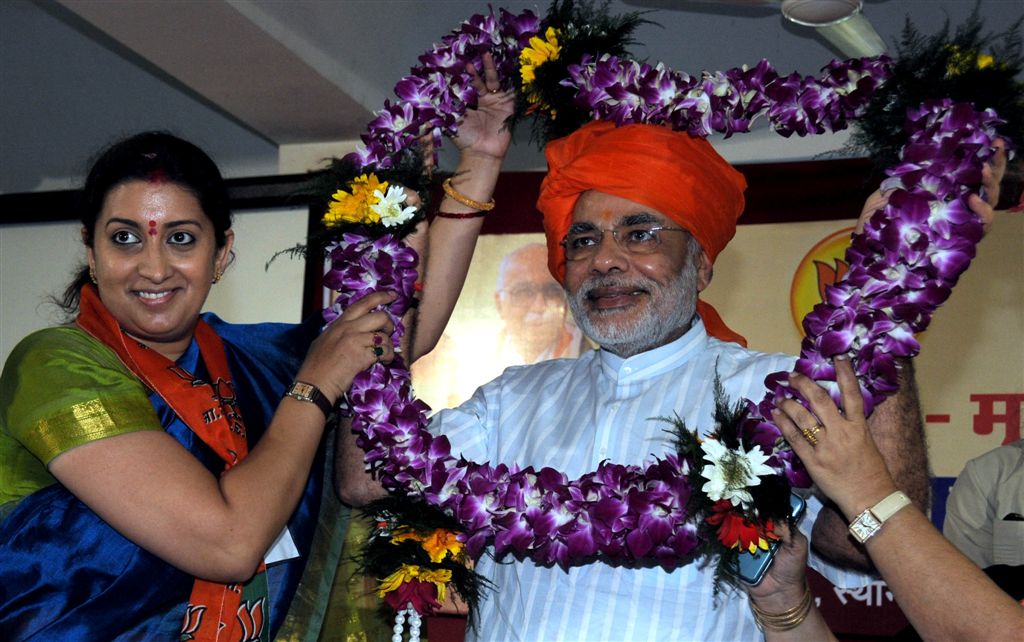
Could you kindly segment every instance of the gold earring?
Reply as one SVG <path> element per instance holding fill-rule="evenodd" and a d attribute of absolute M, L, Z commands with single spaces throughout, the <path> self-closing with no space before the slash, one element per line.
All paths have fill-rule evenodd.
<path fill-rule="evenodd" d="M 221 279 L 223 275 L 223 273 L 219 270 L 217 271 L 216 271 L 212 280 L 212 284 L 217 284 Z"/>
<path fill-rule="evenodd" d="M 97 284 L 98 283 L 96 275 L 94 270 L 91 266 L 89 269 L 89 275 L 90 279 L 93 284 Z"/>

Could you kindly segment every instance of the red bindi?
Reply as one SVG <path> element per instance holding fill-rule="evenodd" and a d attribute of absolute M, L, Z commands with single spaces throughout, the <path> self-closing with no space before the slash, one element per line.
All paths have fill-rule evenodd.
<path fill-rule="evenodd" d="M 149 220 L 149 234 L 152 236 L 156 236 L 158 232 L 157 231 L 157 222 L 154 220 Z"/>

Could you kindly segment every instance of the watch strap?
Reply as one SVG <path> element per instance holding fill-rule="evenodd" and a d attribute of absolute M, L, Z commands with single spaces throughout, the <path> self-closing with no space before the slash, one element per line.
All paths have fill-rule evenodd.
<path fill-rule="evenodd" d="M 297 380 L 293 382 L 285 393 L 285 395 L 301 401 L 309 402 L 315 404 L 323 413 L 325 417 L 329 417 L 333 409 L 333 405 L 321 391 L 314 385 L 307 382 Z"/>
<path fill-rule="evenodd" d="M 864 511 L 851 522 L 849 529 L 851 535 L 861 543 L 865 542 L 877 533 L 885 522 L 901 509 L 913 502 L 902 491 L 895 491 L 879 502 Z"/>
<path fill-rule="evenodd" d="M 870 509 L 878 521 L 883 523 L 901 509 L 911 503 L 909 497 L 900 491 L 896 491 L 891 494 L 876 504 Z"/>

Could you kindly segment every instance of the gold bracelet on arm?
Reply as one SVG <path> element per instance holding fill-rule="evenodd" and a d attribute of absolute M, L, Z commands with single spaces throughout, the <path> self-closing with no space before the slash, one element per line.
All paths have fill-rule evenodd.
<path fill-rule="evenodd" d="M 781 632 L 793 629 L 803 623 L 811 611 L 812 597 L 809 587 L 805 582 L 805 589 L 803 597 L 798 605 L 784 612 L 775 614 L 763 611 L 751 600 L 750 605 L 760 630 L 768 629 Z"/>
<path fill-rule="evenodd" d="M 442 184 L 443 189 L 448 196 L 461 204 L 474 209 L 485 212 L 492 210 L 495 206 L 495 202 L 493 198 L 488 202 L 482 202 L 470 198 L 457 191 L 452 184 L 452 178 L 447 178 Z"/>

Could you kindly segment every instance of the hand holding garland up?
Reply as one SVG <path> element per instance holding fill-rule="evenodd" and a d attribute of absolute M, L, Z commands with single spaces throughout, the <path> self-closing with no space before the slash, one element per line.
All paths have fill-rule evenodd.
<path fill-rule="evenodd" d="M 865 544 L 865 548 L 907 617 L 923 639 L 1016 639 L 1024 628 L 1024 610 L 1000 589 L 936 530 L 922 511 L 914 505 L 907 505 L 893 514 Z M 811 412 L 792 400 L 783 401 L 772 416 L 789 443 L 800 457 L 818 487 L 836 503 L 849 521 L 891 494 L 897 488 L 867 427 L 863 412 L 863 402 L 852 366 L 848 360 L 835 360 L 843 408 L 838 408 L 825 390 L 803 375 L 791 375 L 791 385 L 809 400 Z M 790 564 L 791 547 L 782 546 L 775 563 L 782 570 Z M 817 434 L 814 446 L 801 431 L 820 422 L 823 427 Z"/>
<path fill-rule="evenodd" d="M 443 332 L 463 287 L 485 212 L 457 200 L 446 193 L 427 233 L 420 227 L 405 240 L 420 254 L 421 298 L 415 320 L 405 322 L 412 339 L 408 355 L 409 364 L 433 349 Z M 502 90 L 492 56 L 484 53 L 482 71 L 468 64 L 467 71 L 479 96 L 477 109 L 467 110 L 459 129 L 459 135 L 452 140 L 460 150 L 460 160 L 449 185 L 464 200 L 490 203 L 505 155 L 511 142 L 511 131 L 504 125 L 514 108 L 514 94 Z M 363 451 L 356 446 L 354 437 L 346 424 L 341 430 L 337 458 L 337 489 L 340 497 L 347 503 L 358 506 L 384 495 L 383 489 L 365 470 Z M 424 157 L 433 156 L 428 146 Z"/>
<path fill-rule="evenodd" d="M 922 511 L 928 504 L 929 487 L 927 453 L 924 440 L 924 429 L 916 387 L 912 362 L 908 360 L 900 360 L 899 391 L 877 406 L 866 422 L 889 475 L 899 489 L 904 491 Z M 856 568 L 871 568 L 871 560 L 864 550 L 847 533 L 847 523 L 833 505 L 826 505 L 819 514 L 813 528 L 813 540 L 817 551 L 832 560 Z M 987 231 L 994 217 L 994 205 L 998 202 L 1001 181 L 1006 171 L 1006 144 L 1001 138 L 994 142 L 996 152 L 990 163 L 985 166 L 982 174 L 984 199 L 973 193 L 967 200 L 972 211 L 980 217 Z M 875 211 L 886 206 L 890 192 L 875 191 L 866 201 L 854 232 L 859 233 Z"/>
<path fill-rule="evenodd" d="M 421 253 L 421 280 L 424 284 L 410 363 L 433 349 L 449 319 L 466 277 L 473 252 L 487 210 L 466 203 L 475 201 L 480 205 L 491 204 L 494 190 L 504 158 L 511 141 L 511 133 L 504 123 L 514 110 L 514 94 L 503 90 L 491 54 L 483 54 L 483 70 L 467 65 L 474 89 L 479 93 L 477 109 L 467 110 L 459 127 L 459 135 L 452 140 L 460 151 L 459 163 L 448 185 L 450 192 L 462 197 L 460 201 L 446 193 L 431 225 L 426 251 Z"/>
<path fill-rule="evenodd" d="M 972 194 L 968 199 L 968 204 L 972 211 L 981 218 L 986 234 L 994 218 L 995 212 L 994 208 L 998 205 L 1001 192 L 1001 183 L 1006 171 L 1008 159 L 1005 140 L 999 137 L 994 143 L 996 152 L 991 161 L 984 166 L 982 174 L 982 195 Z M 876 190 L 866 200 L 855 228 L 855 233 L 859 234 L 863 231 L 864 225 L 874 212 L 885 207 L 891 190 Z"/>

